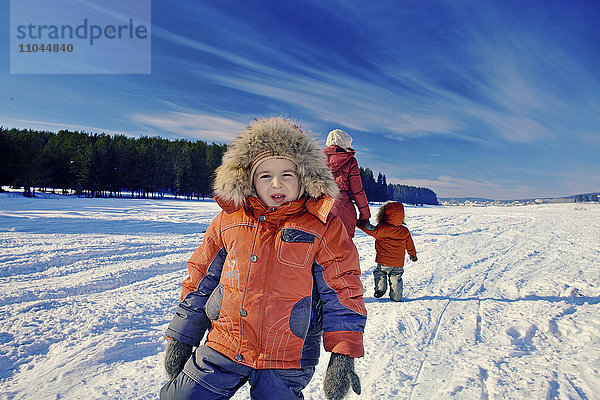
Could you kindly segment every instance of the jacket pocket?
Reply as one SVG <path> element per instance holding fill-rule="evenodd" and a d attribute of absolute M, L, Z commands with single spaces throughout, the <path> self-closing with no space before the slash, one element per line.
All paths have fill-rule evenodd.
<path fill-rule="evenodd" d="M 277 251 L 277 260 L 281 263 L 285 265 L 297 268 L 304 268 L 312 264 L 313 250 L 315 239 L 315 235 L 298 229 L 290 228 L 283 228 L 278 238 L 279 240 Z"/>
<path fill-rule="evenodd" d="M 289 325 L 291 330 L 293 334 L 299 338 L 304 339 L 307 335 L 310 324 L 311 314 L 311 309 L 312 299 L 311 296 L 300 299 L 294 306 L 291 311 L 290 316 Z"/>
<path fill-rule="evenodd" d="M 221 309 L 223 296 L 223 292 L 224 290 L 222 284 L 219 284 L 214 290 L 209 297 L 205 305 L 205 310 L 206 314 L 211 321 L 216 321 L 219 317 Z"/>

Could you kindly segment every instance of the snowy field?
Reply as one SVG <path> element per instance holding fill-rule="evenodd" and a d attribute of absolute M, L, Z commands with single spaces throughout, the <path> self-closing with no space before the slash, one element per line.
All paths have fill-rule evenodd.
<path fill-rule="evenodd" d="M 350 399 L 600 399 L 600 204 L 562 204 L 518 207 L 407 207 L 407 222 L 418 250 L 419 262 L 408 262 L 405 274 L 405 298 L 401 304 L 373 297 L 372 271 L 374 267 L 373 239 L 360 232 L 354 238 L 360 254 L 369 315 L 365 334 L 366 356 L 356 363 L 362 381 L 363 396 L 348 395 Z M 33 200 L 5 193 L 0 198 L 0 399 L 155 399 L 166 378 L 162 366 L 165 342 L 163 333 L 174 312 L 188 257 L 201 242 L 202 232 L 219 210 L 213 201 L 90 199 L 47 195 Z M 314 378 L 304 393 L 307 399 L 322 399 L 322 379 L 329 356 L 322 356 Z M 245 387 L 233 399 L 249 398 Z"/>

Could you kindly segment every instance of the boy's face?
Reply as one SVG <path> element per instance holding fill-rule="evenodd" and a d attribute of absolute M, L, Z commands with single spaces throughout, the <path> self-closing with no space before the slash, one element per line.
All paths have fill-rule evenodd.
<path fill-rule="evenodd" d="M 253 177 L 253 183 L 259 199 L 268 207 L 275 207 L 279 206 L 285 202 L 297 200 L 300 188 L 298 176 L 296 172 L 296 166 L 292 161 L 281 158 L 269 159 L 258 165 Z"/>

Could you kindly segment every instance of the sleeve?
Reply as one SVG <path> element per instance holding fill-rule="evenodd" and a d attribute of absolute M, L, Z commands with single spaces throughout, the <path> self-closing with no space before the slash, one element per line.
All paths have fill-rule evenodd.
<path fill-rule="evenodd" d="M 369 222 L 368 222 L 363 226 L 358 227 L 364 232 L 373 237 L 378 238 L 380 229 L 380 225 L 373 225 Z"/>
<path fill-rule="evenodd" d="M 322 302 L 323 322 L 323 335 L 324 347 L 326 351 L 347 355 L 355 358 L 364 356 L 363 334 L 367 316 L 363 295 L 363 286 L 360 279 L 361 275 L 358 252 L 338 217 L 333 217 L 328 224 L 313 266 L 313 272 L 320 298 Z"/>
<path fill-rule="evenodd" d="M 409 231 L 407 229 L 408 233 L 408 236 L 406 242 L 406 250 L 410 256 L 416 256 L 417 252 L 415 247 L 414 242 L 411 235 Z"/>
<path fill-rule="evenodd" d="M 206 232 L 201 246 L 197 248 L 187 263 L 188 276 L 182 284 L 182 291 L 175 315 L 172 319 L 165 333 L 167 337 L 194 346 L 198 346 L 206 331 L 210 327 L 211 323 L 206 314 L 205 305 L 210 295 L 219 284 L 222 269 L 227 253 L 221 242 L 218 228 L 220 217 L 219 215 L 211 224 Z"/>
<path fill-rule="evenodd" d="M 359 219 L 369 219 L 371 216 L 367 198 L 363 187 L 357 162 L 355 158 L 352 158 L 348 177 L 349 189 L 352 196 L 358 208 L 359 212 Z"/>

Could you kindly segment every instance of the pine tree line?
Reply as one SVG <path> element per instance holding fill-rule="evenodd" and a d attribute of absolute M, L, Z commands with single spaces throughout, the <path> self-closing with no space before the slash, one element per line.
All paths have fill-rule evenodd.
<path fill-rule="evenodd" d="M 589 194 L 580 194 L 575 196 L 575 202 L 579 203 L 582 202 L 597 202 L 599 201 L 599 197 L 597 193 L 593 193 Z"/>
<path fill-rule="evenodd" d="M 161 197 L 168 193 L 177 197 L 198 198 L 211 195 L 213 172 L 221 162 L 226 146 L 202 141 L 170 140 L 157 137 L 130 138 L 123 135 L 92 134 L 62 130 L 57 133 L 42 131 L 7 129 L 0 127 L 0 153 L 5 159 L 0 165 L 0 184 L 24 188 L 24 196 L 34 195 L 34 188 L 60 189 L 65 193 L 71 191 L 91 197 L 123 197 L 124 192 L 131 196 L 140 198 Z"/>
<path fill-rule="evenodd" d="M 35 188 L 59 189 L 64 193 L 75 192 L 80 195 L 95 197 L 123 197 L 125 192 L 128 196 L 141 198 L 156 197 L 162 198 L 167 193 L 177 197 L 194 198 L 211 196 L 213 172 L 220 164 L 227 146 L 202 141 L 170 140 L 157 137 L 130 138 L 122 135 L 93 134 L 63 130 L 56 132 L 10 129 L 0 128 L 0 152 L 4 159 L 0 166 L 0 186 L 23 187 L 25 196 L 33 196 Z M 385 175 L 379 173 L 376 180 L 372 170 L 360 167 L 360 174 L 367 197 L 370 202 L 399 201 L 409 204 L 439 204 L 435 193 L 429 189 L 403 185 L 387 184 Z"/>
<path fill-rule="evenodd" d="M 407 186 L 409 185 L 387 184 L 386 176 L 379 173 L 376 181 L 374 177 L 373 171 L 368 168 L 359 167 L 362 182 L 367 198 L 371 202 L 384 202 L 390 200 L 398 201 L 407 204 L 422 205 L 424 204 L 435 205 L 439 204 L 436 193 L 430 189 L 421 187 Z"/>

